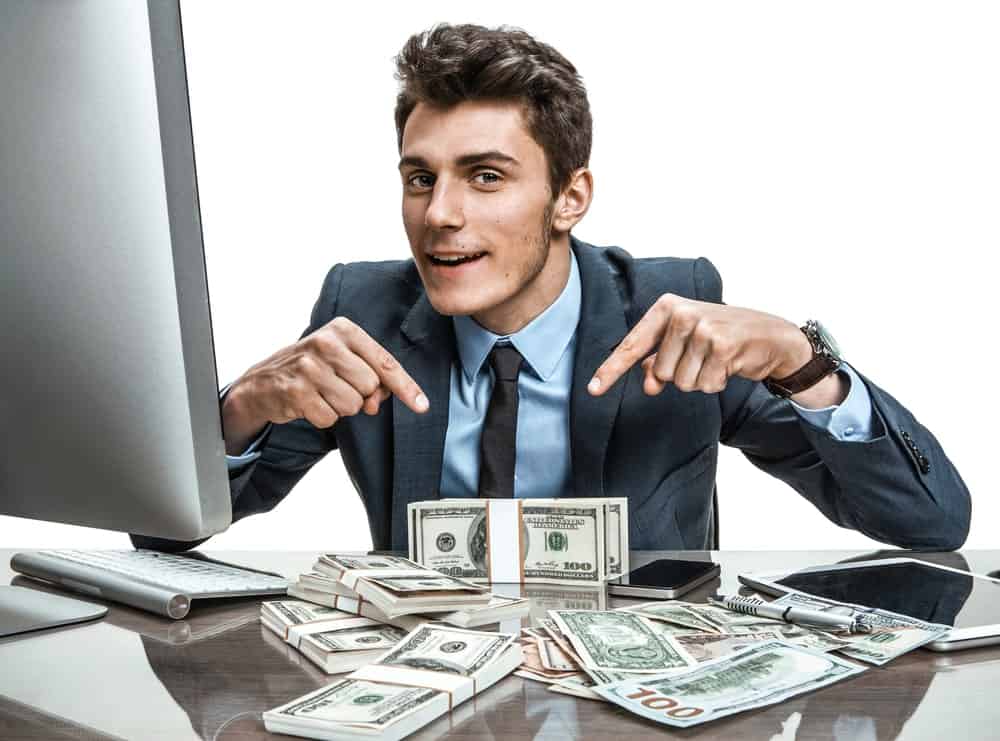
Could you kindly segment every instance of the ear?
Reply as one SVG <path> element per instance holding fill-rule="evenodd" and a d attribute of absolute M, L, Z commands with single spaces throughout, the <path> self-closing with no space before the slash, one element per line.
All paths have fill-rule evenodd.
<path fill-rule="evenodd" d="M 568 232 L 581 220 L 588 210 L 593 197 L 593 177 L 591 172 L 586 166 L 573 171 L 569 182 L 560 195 L 555 204 L 552 221 L 552 230 L 558 232 Z"/>

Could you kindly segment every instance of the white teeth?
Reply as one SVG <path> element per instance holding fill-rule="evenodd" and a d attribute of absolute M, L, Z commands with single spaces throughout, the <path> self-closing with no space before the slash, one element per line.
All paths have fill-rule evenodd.
<path fill-rule="evenodd" d="M 468 256 L 433 256 L 433 259 L 441 262 L 454 263 L 465 260 L 477 258 L 483 255 L 485 253 L 476 253 Z"/>

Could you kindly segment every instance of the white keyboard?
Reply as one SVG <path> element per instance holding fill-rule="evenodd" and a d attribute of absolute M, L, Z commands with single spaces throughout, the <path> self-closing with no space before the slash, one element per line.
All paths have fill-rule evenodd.
<path fill-rule="evenodd" d="M 144 550 L 47 550 L 16 554 L 11 563 L 14 569 L 25 574 L 50 581 L 80 592 L 118 601 L 175 618 L 184 617 L 189 609 L 191 599 L 282 594 L 286 592 L 288 582 L 281 577 L 181 555 Z"/>

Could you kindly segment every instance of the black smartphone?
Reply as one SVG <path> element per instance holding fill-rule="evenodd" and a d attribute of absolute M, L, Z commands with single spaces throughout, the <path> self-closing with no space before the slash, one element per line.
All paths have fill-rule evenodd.
<path fill-rule="evenodd" d="M 676 598 L 708 581 L 720 573 L 720 567 L 716 562 L 675 559 L 659 559 L 638 568 L 619 578 L 608 581 L 608 593 L 612 595 L 661 599 L 671 599 Z"/>

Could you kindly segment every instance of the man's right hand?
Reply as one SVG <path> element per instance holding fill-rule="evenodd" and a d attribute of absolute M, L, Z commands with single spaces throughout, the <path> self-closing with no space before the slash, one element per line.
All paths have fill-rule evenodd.
<path fill-rule="evenodd" d="M 268 422 L 283 423 L 304 418 L 317 428 L 329 428 L 342 417 L 355 415 L 362 411 L 370 415 L 377 414 L 381 403 L 393 393 L 414 412 L 421 413 L 428 411 L 429 402 L 420 388 L 393 356 L 353 322 L 343 317 L 336 317 L 324 326 L 252 367 L 231 385 L 222 407 L 223 429 L 228 455 L 239 455 Z"/>

